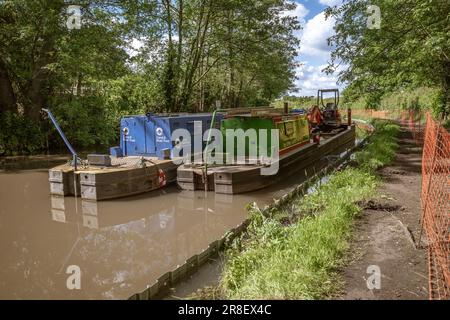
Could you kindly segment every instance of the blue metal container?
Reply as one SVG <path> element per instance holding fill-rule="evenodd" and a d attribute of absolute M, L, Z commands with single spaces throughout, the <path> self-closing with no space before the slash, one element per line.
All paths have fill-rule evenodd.
<path fill-rule="evenodd" d="M 122 118 L 120 124 L 120 147 L 114 147 L 110 149 L 111 156 L 149 156 L 163 158 L 165 149 L 169 149 L 171 154 L 176 142 L 171 141 L 172 133 L 177 129 L 185 129 L 189 131 L 192 143 L 191 152 L 194 152 L 193 142 L 196 137 L 194 135 L 194 124 L 197 124 L 202 136 L 197 138 L 202 138 L 205 131 L 210 128 L 212 118 L 212 114 L 208 113 L 188 114 L 155 115 L 150 113 L 146 115 L 127 116 Z M 220 128 L 220 122 L 223 118 L 223 114 L 217 114 L 215 128 Z M 203 142 L 201 147 L 204 148 L 206 142 Z"/>
<path fill-rule="evenodd" d="M 304 109 L 303 108 L 301 109 L 295 108 L 297 109 L 292 109 L 291 108 L 290 113 L 295 114 L 300 114 L 302 115 L 307 113 L 308 112 Z"/>

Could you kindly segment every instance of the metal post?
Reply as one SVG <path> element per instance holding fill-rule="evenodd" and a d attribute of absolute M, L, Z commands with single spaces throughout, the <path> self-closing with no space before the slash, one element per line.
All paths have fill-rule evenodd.
<path fill-rule="evenodd" d="M 207 143 L 205 147 L 204 153 L 205 163 L 205 180 L 204 178 L 205 186 L 205 191 L 209 190 L 208 189 L 208 156 L 207 152 L 211 138 L 211 132 L 213 128 L 215 121 L 216 113 L 218 112 L 225 111 L 225 109 L 219 109 L 219 108 L 213 111 L 210 127 L 210 129 L 208 133 Z"/>
<path fill-rule="evenodd" d="M 77 159 L 78 157 L 76 152 L 66 137 L 64 133 L 57 122 L 50 110 L 48 109 L 43 108 L 42 110 L 47 113 L 53 124 L 71 153 L 73 157 L 74 169 L 77 170 Z"/>
<path fill-rule="evenodd" d="M 204 153 L 205 161 L 205 171 L 204 184 L 205 182 L 204 190 L 207 191 L 208 191 L 208 176 L 207 172 L 208 168 L 208 156 L 207 152 L 209 145 L 211 137 L 211 133 L 215 120 L 217 109 L 213 111 L 210 127 L 210 129 L 208 133 L 207 143 L 205 147 Z"/>
<path fill-rule="evenodd" d="M 351 108 L 348 108 L 347 113 L 348 113 L 347 116 L 348 121 L 347 125 L 350 127 L 352 124 L 352 113 Z"/>

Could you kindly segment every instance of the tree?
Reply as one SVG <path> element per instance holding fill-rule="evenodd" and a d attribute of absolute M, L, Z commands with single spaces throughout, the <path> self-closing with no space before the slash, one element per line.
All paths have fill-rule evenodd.
<path fill-rule="evenodd" d="M 328 40 L 335 46 L 329 70 L 334 70 L 340 63 L 349 66 L 339 74 L 339 80 L 349 82 L 349 87 L 346 96 L 365 94 L 369 96 L 369 100 L 374 106 L 384 93 L 399 89 L 427 85 L 440 87 L 443 96 L 441 110 L 443 114 L 450 114 L 450 43 L 449 39 L 450 33 L 450 2 L 445 0 L 350 0 L 341 6 L 328 9 L 327 14 L 336 18 L 336 34 Z M 381 11 L 381 27 L 372 29 L 368 27 L 367 21 L 373 13 L 368 11 L 369 5 L 377 5 Z"/>
<path fill-rule="evenodd" d="M 127 36 L 134 32 L 138 32 L 138 28 L 133 28 L 131 16 L 136 13 L 138 4 L 123 4 L 119 2 L 106 3 L 101 1 L 80 1 L 83 12 L 81 29 L 69 29 L 66 23 L 69 17 L 65 0 L 42 0 L 36 1 L 17 0 L 0 2 L 0 43 L 0 90 L 2 97 L 0 104 L 1 110 L 17 112 L 20 108 L 22 114 L 38 122 L 41 108 L 47 105 L 49 98 L 58 94 L 71 92 L 76 87 L 76 96 L 80 96 L 83 88 L 87 88 L 88 81 L 115 78 L 127 72 L 128 55 L 125 49 Z"/>
<path fill-rule="evenodd" d="M 293 33 L 300 28 L 299 21 L 282 13 L 294 8 L 295 4 L 284 0 L 149 0 L 123 1 L 81 0 L 74 3 L 81 7 L 81 28 L 67 28 L 67 21 L 71 14 L 68 10 L 70 2 L 66 0 L 0 0 L 0 123 L 12 127 L 22 127 L 20 123 L 33 125 L 35 130 L 28 130 L 9 152 L 23 152 L 16 147 L 33 140 L 26 138 L 37 132 L 38 147 L 28 146 L 25 152 L 33 152 L 43 145 L 46 137 L 54 147 L 59 140 L 47 121 L 41 121 L 41 108 L 50 107 L 72 143 L 77 146 L 109 145 L 117 134 L 117 126 L 120 116 L 131 113 L 197 111 L 206 111 L 220 99 L 223 107 L 236 107 L 264 105 L 290 90 L 295 76 L 295 60 L 299 43 Z M 13 133 L 0 132 L 0 150 L 4 150 L 6 143 Z M 140 43 L 140 49 L 132 50 L 131 43 Z"/>
<path fill-rule="evenodd" d="M 165 49 L 165 62 L 162 74 L 162 87 L 164 88 L 166 109 L 170 111 L 191 110 L 204 110 L 205 101 L 223 100 L 226 106 L 233 107 L 240 105 L 246 94 L 252 91 L 257 91 L 257 95 L 271 99 L 290 89 L 294 75 L 295 59 L 298 42 L 293 33 L 301 27 L 294 17 L 282 17 L 281 12 L 293 8 L 294 4 L 277 0 L 264 1 L 258 0 L 244 1 L 232 0 L 181 0 L 175 1 L 163 0 L 161 5 L 164 30 L 167 36 L 162 45 Z"/>

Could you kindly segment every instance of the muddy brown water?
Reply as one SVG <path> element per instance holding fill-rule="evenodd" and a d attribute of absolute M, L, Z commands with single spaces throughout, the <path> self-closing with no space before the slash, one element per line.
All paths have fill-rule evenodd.
<path fill-rule="evenodd" d="M 213 193 L 181 191 L 174 184 L 163 189 L 137 196 L 95 203 L 71 197 L 62 198 L 50 195 L 47 169 L 0 171 L 0 299 L 126 299 L 135 293 L 143 290 L 165 272 L 172 270 L 193 255 L 201 252 L 213 241 L 221 238 L 224 233 L 244 220 L 247 214 L 245 206 L 254 200 L 260 206 L 266 205 L 290 191 L 305 179 L 304 173 L 289 177 L 282 183 L 259 191 L 241 195 L 222 195 Z M 66 283 L 69 276 L 66 272 L 71 265 L 79 266 L 81 273 L 81 289 L 69 290 Z"/>

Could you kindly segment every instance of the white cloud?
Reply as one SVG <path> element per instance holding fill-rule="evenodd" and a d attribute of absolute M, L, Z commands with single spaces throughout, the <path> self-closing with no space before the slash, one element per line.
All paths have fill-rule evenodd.
<path fill-rule="evenodd" d="M 297 68 L 296 73 L 297 78 L 295 85 L 299 90 L 296 95 L 316 96 L 318 89 L 338 88 L 342 91 L 345 85 L 337 85 L 339 71 L 342 71 L 345 67 L 341 66 L 334 73 L 329 75 L 321 71 L 326 68 L 330 59 L 331 52 L 333 48 L 328 45 L 328 38 L 334 35 L 334 31 L 335 19 L 331 17 L 326 19 L 323 11 L 307 21 L 302 23 L 304 27 L 298 35 L 301 41 L 299 54 L 299 58 L 303 60 L 301 66 Z M 342 4 L 341 0 L 319 0 L 320 4 L 332 6 Z M 306 17 L 306 13 L 303 17 Z"/>
<path fill-rule="evenodd" d="M 296 17 L 299 22 L 303 24 L 305 20 L 305 18 L 309 12 L 309 11 L 304 5 L 299 3 L 294 3 L 296 4 L 296 8 L 295 9 L 282 12 L 281 15 L 283 17 L 287 16 Z"/>
<path fill-rule="evenodd" d="M 300 54 L 315 56 L 328 57 L 331 49 L 328 45 L 327 39 L 333 35 L 334 31 L 335 19 L 331 17 L 326 19 L 323 11 L 308 21 L 301 33 L 301 43 Z"/>
<path fill-rule="evenodd" d="M 127 51 L 130 57 L 133 57 L 137 55 L 142 47 L 144 46 L 144 41 L 140 39 L 135 38 L 134 37 L 129 45 L 130 46 Z"/>
<path fill-rule="evenodd" d="M 331 6 L 340 5 L 342 2 L 342 0 L 319 0 L 319 3 L 327 6 Z"/>
<path fill-rule="evenodd" d="M 308 62 L 302 62 L 302 64 L 296 71 L 296 75 L 298 78 L 296 81 L 296 87 L 301 90 L 295 94 L 302 96 L 315 96 L 318 89 L 338 88 L 342 90 L 344 86 L 340 85 L 339 87 L 337 84 L 337 71 L 333 74 L 329 75 L 321 71 L 327 66 L 326 64 L 317 66 L 313 66 L 308 64 Z"/>

